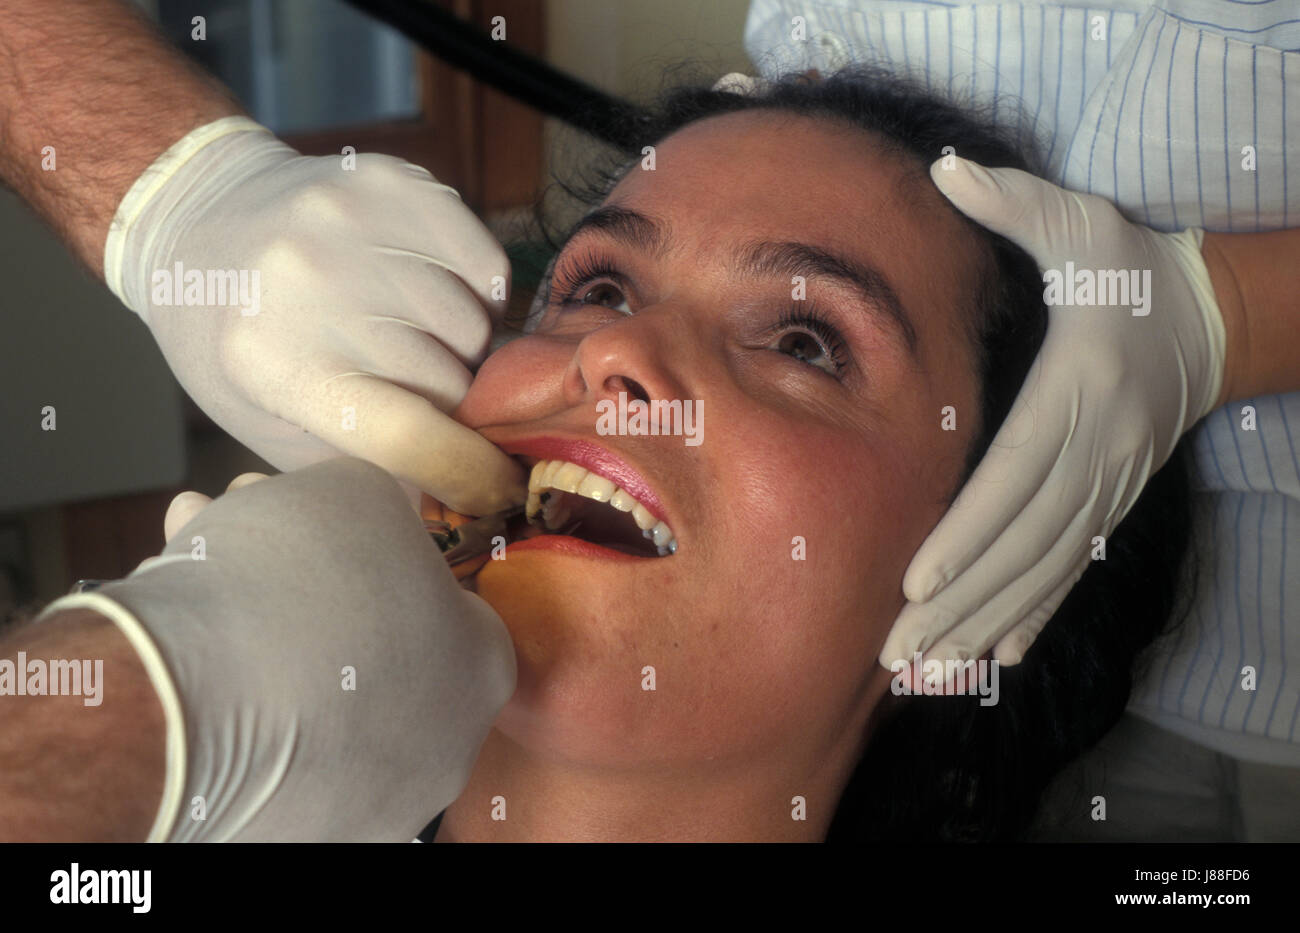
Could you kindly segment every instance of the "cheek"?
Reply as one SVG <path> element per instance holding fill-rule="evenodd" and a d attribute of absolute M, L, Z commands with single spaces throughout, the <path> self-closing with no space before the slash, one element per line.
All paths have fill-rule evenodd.
<path fill-rule="evenodd" d="M 521 421 L 534 417 L 545 408 L 553 408 L 559 396 L 562 378 L 573 351 L 572 345 L 539 337 L 520 337 L 507 344 L 487 358 L 477 372 L 465 397 L 452 414 L 460 422 L 474 428 Z"/>
<path fill-rule="evenodd" d="M 815 580 L 832 584 L 852 578 L 856 583 L 875 587 L 879 595 L 900 592 L 902 572 L 912 553 L 941 513 L 939 473 L 943 472 L 941 459 L 883 418 L 874 424 L 822 425 L 809 422 L 764 425 L 765 430 L 747 432 L 727 453 L 728 476 L 723 481 L 735 491 L 727 498 L 749 504 L 745 509 L 732 511 L 728 538 L 734 542 L 766 543 L 764 564 L 790 565 L 795 548 L 806 553 L 806 562 L 816 561 Z"/>
<path fill-rule="evenodd" d="M 874 443 L 840 429 L 820 430 L 803 425 L 792 432 L 756 435 L 731 450 L 733 500 L 749 503 L 747 509 L 733 510 L 720 526 L 730 547 L 714 564 L 717 584 L 726 581 L 726 595 L 718 604 L 749 607 L 736 621 L 743 638 L 738 647 L 762 653 L 761 666 L 791 689 L 823 691 L 834 681 L 829 672 L 853 679 L 864 671 L 864 658 L 873 660 L 903 602 L 901 580 L 909 559 L 937 515 L 924 508 L 927 497 L 922 472 L 906 465 L 907 454 L 895 443 Z"/>
<path fill-rule="evenodd" d="M 760 518 L 737 526 L 737 541 L 724 564 L 710 566 L 707 586 L 690 605 L 697 637 L 681 637 L 682 661 L 665 681 L 693 684 L 684 704 L 660 705 L 667 719 L 657 723 L 663 742 L 680 743 L 683 721 L 707 725 L 713 751 L 762 755 L 774 748 L 827 748 L 854 723 L 864 690 L 877 666 L 876 659 L 901 602 L 901 565 L 880 504 L 861 502 L 850 513 L 838 499 L 831 508 L 820 495 L 764 508 Z"/>

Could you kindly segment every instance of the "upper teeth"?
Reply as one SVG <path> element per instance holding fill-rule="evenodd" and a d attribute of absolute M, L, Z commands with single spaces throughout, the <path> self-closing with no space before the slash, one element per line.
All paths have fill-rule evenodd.
<path fill-rule="evenodd" d="M 560 496 L 550 496 L 544 504 L 541 497 L 547 490 L 554 489 L 606 503 L 621 511 L 630 513 L 645 537 L 652 540 L 661 556 L 676 552 L 677 544 L 674 534 L 666 523 L 655 518 L 647 509 L 625 490 L 618 487 L 610 480 L 573 463 L 560 460 L 542 460 L 533 466 L 529 480 L 529 491 L 525 511 L 530 521 L 535 521 L 539 511 L 547 529 L 554 530 L 562 527 L 569 517 L 569 510 L 561 505 Z"/>

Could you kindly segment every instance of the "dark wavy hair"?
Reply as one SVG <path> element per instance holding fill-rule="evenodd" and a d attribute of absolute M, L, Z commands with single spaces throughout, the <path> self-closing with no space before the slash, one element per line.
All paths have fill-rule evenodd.
<path fill-rule="evenodd" d="M 1181 443 L 1167 464 L 1151 478 L 1133 509 L 1106 541 L 1107 559 L 1092 562 L 1019 665 L 1000 668 L 999 703 L 984 708 L 976 695 L 941 697 L 887 695 L 862 757 L 840 798 L 826 841 L 995 841 L 1022 838 L 1032 823 L 1044 788 L 1058 771 L 1101 738 L 1120 718 L 1144 661 L 1144 649 L 1186 613 L 1178 595 L 1186 591 L 1191 514 L 1185 450 Z M 869 65 L 855 65 L 827 77 L 794 73 L 749 96 L 686 85 L 664 91 L 655 105 L 633 111 L 613 135 L 627 142 L 607 160 L 588 165 L 579 181 L 555 179 L 560 190 L 587 207 L 598 205 L 641 156 L 641 151 L 696 120 L 741 110 L 770 109 L 859 127 L 914 169 L 917 182 L 930 186 L 929 165 L 951 146 L 962 156 L 990 167 L 1011 167 L 1042 174 L 1031 135 L 1016 125 L 995 126 L 985 113 L 966 102 L 940 98 L 907 79 Z M 949 207 L 972 231 L 985 256 L 965 327 L 975 356 L 980 393 L 980 422 L 952 500 L 982 458 L 1007 415 L 1049 327 L 1040 273 L 1031 255 Z M 536 218 L 554 254 L 566 237 L 555 237 L 543 196 Z"/>

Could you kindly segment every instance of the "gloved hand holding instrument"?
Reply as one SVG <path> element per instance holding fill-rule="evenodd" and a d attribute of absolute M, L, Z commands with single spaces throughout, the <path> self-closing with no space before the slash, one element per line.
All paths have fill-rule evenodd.
<path fill-rule="evenodd" d="M 362 460 L 343 458 L 233 488 L 210 504 L 192 493 L 176 498 L 167 516 L 168 545 L 125 579 L 55 601 L 43 615 L 86 608 L 114 621 L 143 661 L 167 718 L 166 785 L 150 839 L 180 841 L 410 841 L 431 818 L 460 794 L 492 722 L 515 690 L 514 646 L 499 616 L 478 597 L 460 588 L 444 557 L 390 475 Z"/>

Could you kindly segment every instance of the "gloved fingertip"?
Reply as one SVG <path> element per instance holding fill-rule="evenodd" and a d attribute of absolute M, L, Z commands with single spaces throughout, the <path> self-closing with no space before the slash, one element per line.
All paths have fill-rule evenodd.
<path fill-rule="evenodd" d="M 931 165 L 931 177 L 942 194 L 961 212 L 977 222 L 994 228 L 1013 223 L 1024 209 L 1023 201 L 1035 190 L 1013 176 L 1014 169 L 989 169 L 975 162 L 954 155 L 941 158 Z"/>
<path fill-rule="evenodd" d="M 904 577 L 903 586 L 904 594 L 911 603 L 924 603 L 932 599 L 949 581 L 949 575 L 947 571 L 941 570 L 923 569 L 914 571 L 910 567 Z"/>
<path fill-rule="evenodd" d="M 981 166 L 957 155 L 952 154 L 942 156 L 931 164 L 930 171 L 932 179 L 946 197 L 951 197 L 955 194 L 959 194 L 973 183 L 987 182 L 988 176 Z M 982 179 L 976 172 L 977 169 L 985 175 Z"/>
<path fill-rule="evenodd" d="M 527 484 L 511 481 L 505 485 L 488 490 L 478 490 L 473 492 L 459 491 L 453 494 L 430 494 L 454 511 L 471 516 L 484 516 L 511 509 L 525 504 L 527 499 Z"/>
<path fill-rule="evenodd" d="M 879 655 L 879 661 L 885 668 L 891 668 L 895 663 L 912 664 L 916 653 L 924 650 L 927 645 L 933 642 L 937 634 L 930 632 L 933 625 L 933 616 L 928 607 L 909 601 L 903 607 L 894 622 Z"/>
<path fill-rule="evenodd" d="M 902 643 L 902 640 L 892 633 L 878 656 L 878 663 L 887 670 L 895 671 L 900 667 L 911 667 L 913 652 L 908 645 Z"/>
<path fill-rule="evenodd" d="M 1001 666 L 1012 666 L 1021 663 L 1024 652 L 1021 645 L 1017 644 L 1004 648 L 1000 645 L 994 652 L 994 658 Z"/>
<path fill-rule="evenodd" d="M 185 491 L 175 496 L 169 505 L 164 518 L 164 537 L 166 541 L 170 541 L 180 529 L 211 502 L 211 498 L 196 491 Z"/>
<path fill-rule="evenodd" d="M 179 508 L 193 504 L 206 504 L 212 501 L 211 498 L 195 490 L 186 490 L 173 497 L 168 507 L 169 511 L 173 508 Z"/>
<path fill-rule="evenodd" d="M 994 650 L 995 659 L 1001 664 L 1011 666 L 1020 663 L 1057 608 L 1057 604 L 1053 603 L 1046 606 L 1038 607 L 1030 616 L 1001 638 Z"/>
<path fill-rule="evenodd" d="M 231 492 L 267 478 L 267 474 L 256 472 L 248 472 L 239 475 L 230 481 L 226 491 Z"/>

